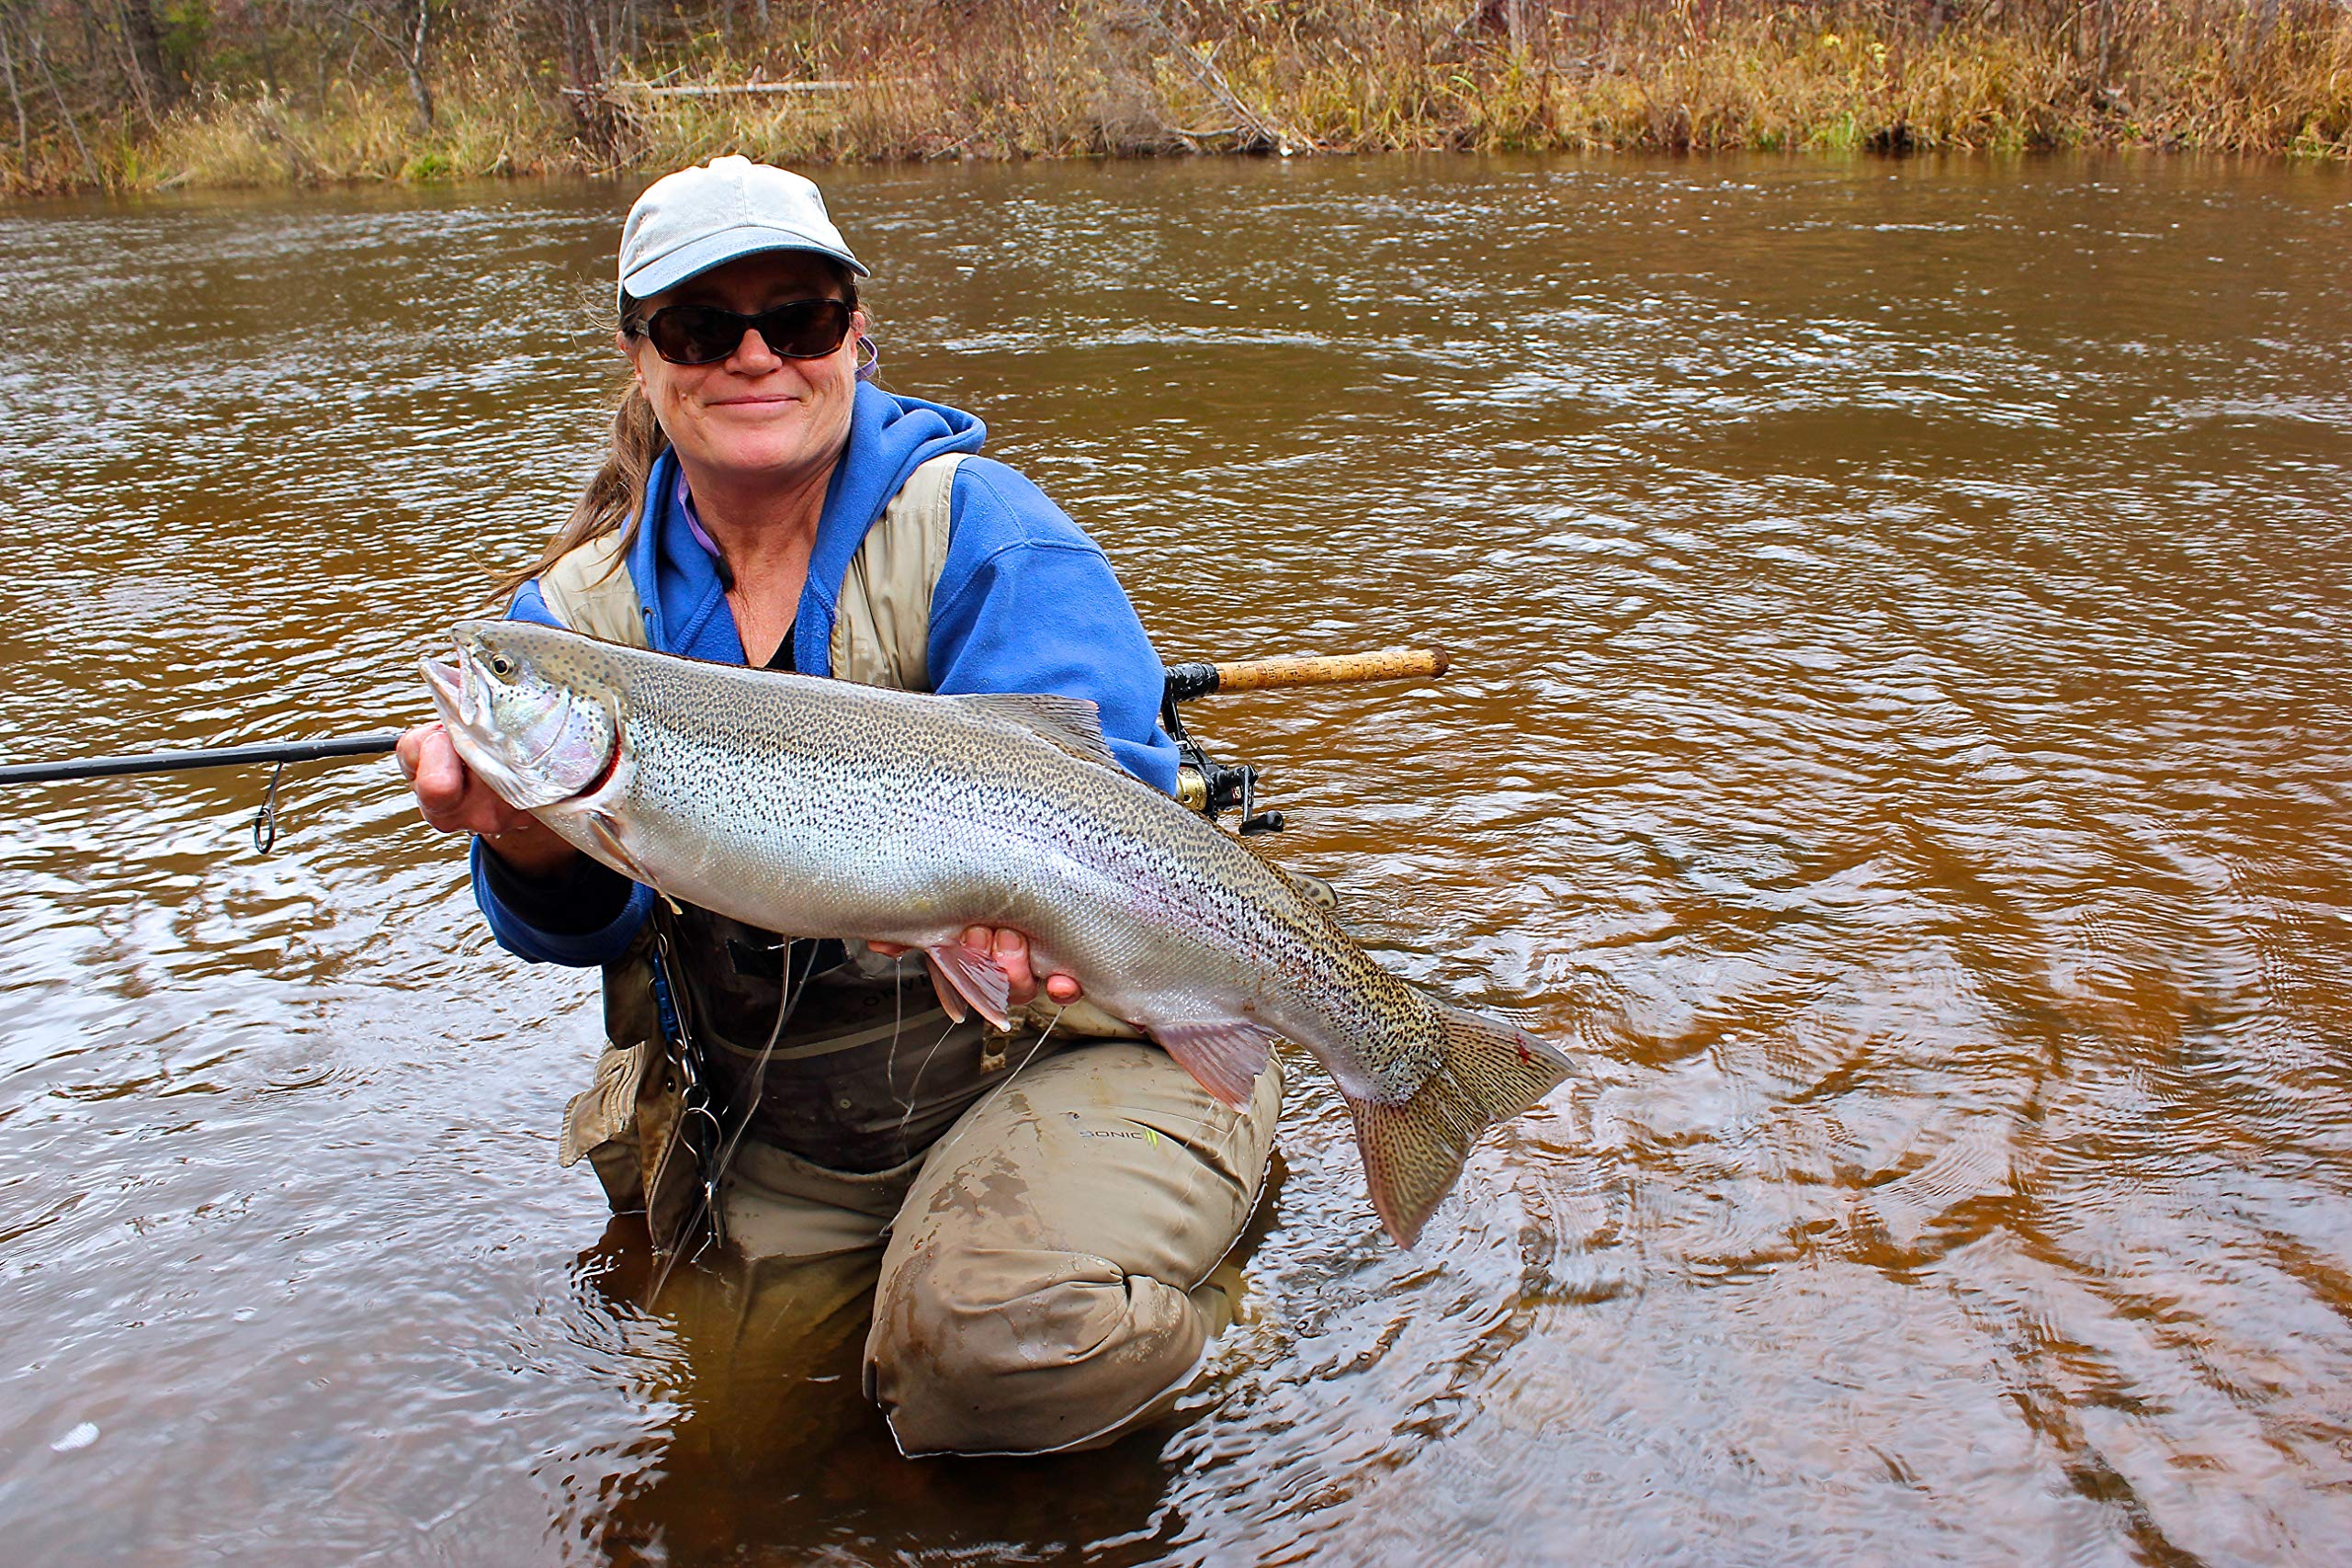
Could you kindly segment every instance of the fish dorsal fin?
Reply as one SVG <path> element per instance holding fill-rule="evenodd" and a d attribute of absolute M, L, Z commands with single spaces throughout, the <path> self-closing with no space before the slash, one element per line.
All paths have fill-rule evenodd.
<path fill-rule="evenodd" d="M 1098 705 L 1091 700 L 1054 694 L 961 694 L 948 698 L 971 709 L 1015 722 L 1073 755 L 1114 769 L 1118 766 L 1104 739 Z"/>

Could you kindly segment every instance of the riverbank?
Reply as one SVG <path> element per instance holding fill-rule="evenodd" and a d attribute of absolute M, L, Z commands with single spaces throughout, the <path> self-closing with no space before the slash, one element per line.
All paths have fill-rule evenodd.
<path fill-rule="evenodd" d="M 1081 4 L 721 8 L 738 26 L 596 28 L 593 11 L 632 19 L 636 10 L 563 0 L 441 6 L 386 0 L 380 18 L 430 23 L 413 37 L 375 25 L 339 58 L 322 37 L 226 36 L 119 39 L 126 62 L 110 97 L 103 25 L 76 61 L 61 39 L 41 49 L 27 20 L 0 35 L 13 125 L 0 118 L 0 186 L 18 193 L 87 188 L 141 190 L 662 169 L 729 150 L 786 163 L 1286 152 L 1793 149 L 1904 151 L 2137 147 L 2352 158 L 2352 7 L 2324 0 L 2033 4 L 1781 6 L 1626 4 L 1560 14 L 1526 0 L 1377 7 L 1350 0 L 1317 6 Z"/>

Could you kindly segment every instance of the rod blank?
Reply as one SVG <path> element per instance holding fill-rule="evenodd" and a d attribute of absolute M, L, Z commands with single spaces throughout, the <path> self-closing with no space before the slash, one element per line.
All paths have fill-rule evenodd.
<path fill-rule="evenodd" d="M 333 758 L 384 754 L 393 751 L 401 732 L 388 731 L 375 734 L 305 741 L 279 742 L 41 762 L 0 765 L 0 784 L 102 777 L 132 773 L 174 772 L 216 767 L 304 761 Z"/>

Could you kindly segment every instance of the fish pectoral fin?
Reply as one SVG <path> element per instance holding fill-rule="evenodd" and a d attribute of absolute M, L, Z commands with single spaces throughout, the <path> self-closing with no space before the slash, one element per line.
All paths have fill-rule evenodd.
<path fill-rule="evenodd" d="M 946 942 L 924 948 L 944 1006 L 956 1022 L 967 1016 L 962 1003 L 967 1003 L 992 1025 L 1001 1030 L 1012 1027 L 1009 1010 L 1010 976 L 992 959 L 971 952 L 959 942 Z"/>
<path fill-rule="evenodd" d="M 1274 1034 L 1263 1026 L 1247 1020 L 1220 1021 L 1150 1026 L 1150 1033 L 1214 1098 L 1236 1110 L 1247 1104 L 1257 1078 L 1265 1067 Z"/>
<path fill-rule="evenodd" d="M 605 811 L 592 811 L 585 819 L 591 836 L 611 859 L 616 868 L 635 881 L 649 886 L 653 886 L 653 879 L 639 863 L 622 840 L 619 821 Z"/>
<path fill-rule="evenodd" d="M 1119 767 L 1104 739 L 1098 705 L 1090 700 L 1054 694 L 958 694 L 947 699 L 969 709 L 1012 720 L 1076 757 L 1115 769 Z"/>

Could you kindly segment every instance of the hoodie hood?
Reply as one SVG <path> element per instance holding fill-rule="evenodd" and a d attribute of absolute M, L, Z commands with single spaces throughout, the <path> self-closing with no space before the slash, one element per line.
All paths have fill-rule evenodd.
<path fill-rule="evenodd" d="M 830 483 L 797 613 L 794 638 L 795 666 L 803 673 L 830 676 L 830 645 L 839 595 L 851 558 L 916 466 L 937 455 L 978 452 L 987 434 L 982 421 L 964 411 L 858 385 L 847 446 Z M 675 454 L 664 452 L 649 476 L 644 521 L 631 549 L 628 569 L 643 597 L 646 584 L 659 585 L 646 607 L 648 639 L 656 649 L 734 664 L 746 659 L 712 555 L 698 542 L 676 497 L 680 489 Z"/>

